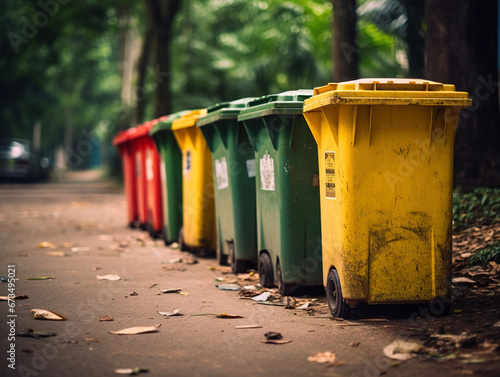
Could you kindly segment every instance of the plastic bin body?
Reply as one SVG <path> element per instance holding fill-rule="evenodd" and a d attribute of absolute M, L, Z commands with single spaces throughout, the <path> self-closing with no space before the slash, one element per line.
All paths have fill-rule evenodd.
<path fill-rule="evenodd" d="M 155 238 L 159 237 L 163 231 L 163 213 L 161 177 L 160 167 L 161 165 L 161 159 L 154 140 L 149 134 L 152 128 L 160 119 L 155 119 L 147 124 L 147 133 L 143 138 L 145 165 L 146 191 L 147 213 L 147 229 L 152 237 Z"/>
<path fill-rule="evenodd" d="M 166 119 L 162 120 L 155 125 L 150 132 L 156 144 L 160 157 L 160 173 L 162 197 L 163 209 L 163 234 L 166 245 L 178 240 L 179 231 L 182 227 L 182 154 L 171 129 L 174 120 L 188 113 L 187 111 L 181 112 L 169 115 Z"/>
<path fill-rule="evenodd" d="M 218 104 L 208 109 L 207 115 L 198 119 L 197 125 L 202 131 L 212 155 L 216 215 L 217 237 L 217 256 L 220 264 L 225 264 L 228 260 L 234 273 L 244 272 L 249 265 L 257 261 L 256 199 L 255 188 L 255 155 L 243 125 L 237 121 L 238 114 L 252 98 L 235 101 Z"/>
<path fill-rule="evenodd" d="M 117 147 L 121 155 L 125 194 L 127 204 L 128 222 L 130 227 L 136 227 L 136 224 L 139 218 L 138 212 L 137 191 L 136 171 L 135 152 L 132 144 L 130 140 L 131 136 L 137 131 L 133 128 L 131 129 L 125 130 L 118 133 L 113 140 L 113 144 Z"/>
<path fill-rule="evenodd" d="M 332 269 L 337 270 L 344 299 L 350 306 L 360 302 L 375 303 L 421 303 L 451 296 L 451 279 L 453 144 L 460 109 L 471 104 L 465 92 L 455 92 L 454 86 L 419 80 L 364 79 L 316 88 L 315 95 L 304 102 L 304 114 L 318 145 L 323 255 L 323 276 L 325 280 Z"/>
<path fill-rule="evenodd" d="M 210 152 L 201 131 L 196 125 L 196 119 L 206 114 L 206 109 L 201 110 L 194 110 L 172 122 L 172 130 L 182 153 L 182 169 L 183 177 L 182 181 L 183 211 L 183 227 L 179 241 L 181 247 L 202 252 L 214 251 L 216 246 L 214 190 L 212 164 Z"/>
<path fill-rule="evenodd" d="M 300 90 L 263 97 L 249 103 L 248 108 L 239 113 L 238 121 L 243 121 L 255 153 L 256 186 L 257 248 L 260 259 L 265 252 L 270 256 L 274 281 L 285 288 L 281 292 L 289 294 L 298 286 L 322 285 L 320 230 L 320 214 L 317 147 L 302 114 L 303 100 L 311 96 L 312 90 Z"/>

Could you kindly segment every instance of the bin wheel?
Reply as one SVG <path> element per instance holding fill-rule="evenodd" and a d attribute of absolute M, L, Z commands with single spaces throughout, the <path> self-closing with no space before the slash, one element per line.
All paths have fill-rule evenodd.
<path fill-rule="evenodd" d="M 179 232 L 178 241 L 180 251 L 188 251 L 188 249 L 184 241 L 184 231 L 183 227 L 182 227 Z"/>
<path fill-rule="evenodd" d="M 276 268 L 277 272 L 277 283 L 278 289 L 281 295 L 284 296 L 289 296 L 293 294 L 297 289 L 298 288 L 298 284 L 286 283 L 283 282 L 283 276 L 280 265 L 279 261 L 278 260 Z"/>
<path fill-rule="evenodd" d="M 241 260 L 238 260 L 236 257 L 235 249 L 233 241 L 228 244 L 229 246 L 229 258 L 231 265 L 231 269 L 234 274 L 242 273 L 246 272 L 246 262 Z"/>
<path fill-rule="evenodd" d="M 326 289 L 326 293 L 328 301 L 329 310 L 334 318 L 346 318 L 350 312 L 350 308 L 343 298 L 342 291 L 339 278 L 338 273 L 335 269 L 331 269 L 328 275 Z"/>
<path fill-rule="evenodd" d="M 260 286 L 268 288 L 272 288 L 274 283 L 273 274 L 272 263 L 270 257 L 267 253 L 262 253 L 259 257 L 258 266 L 259 278 Z"/>

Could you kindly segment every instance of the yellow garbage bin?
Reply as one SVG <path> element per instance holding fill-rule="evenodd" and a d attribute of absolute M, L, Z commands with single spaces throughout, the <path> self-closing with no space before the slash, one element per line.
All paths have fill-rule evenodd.
<path fill-rule="evenodd" d="M 313 97 L 304 101 L 304 115 L 318 145 L 320 180 L 323 274 L 330 310 L 334 317 L 346 317 L 359 302 L 371 304 L 396 303 L 433 303 L 433 314 L 446 311 L 451 293 L 453 146 L 460 110 L 473 104 L 467 92 L 456 92 L 454 86 L 423 80 L 393 79 L 362 79 L 315 88 Z"/>
<path fill-rule="evenodd" d="M 204 253 L 214 252 L 216 245 L 216 238 L 214 192 L 212 161 L 211 155 L 204 137 L 201 131 L 196 125 L 197 119 L 207 113 L 206 109 L 194 110 L 173 121 L 171 129 L 182 152 L 182 186 L 183 226 L 179 233 L 179 245 L 182 250 L 189 250 Z"/>

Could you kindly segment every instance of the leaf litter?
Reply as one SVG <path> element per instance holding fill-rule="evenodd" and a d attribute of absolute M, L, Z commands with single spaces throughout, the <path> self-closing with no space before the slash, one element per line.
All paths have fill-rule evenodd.
<path fill-rule="evenodd" d="M 41 309 L 33 309 L 29 311 L 34 315 L 34 319 L 51 320 L 65 320 L 68 318 L 60 314 L 49 310 Z"/>
<path fill-rule="evenodd" d="M 145 333 L 158 332 L 158 328 L 162 325 L 158 324 L 154 326 L 137 327 L 133 327 L 127 328 L 117 331 L 109 331 L 110 334 L 123 335 L 132 335 Z"/>

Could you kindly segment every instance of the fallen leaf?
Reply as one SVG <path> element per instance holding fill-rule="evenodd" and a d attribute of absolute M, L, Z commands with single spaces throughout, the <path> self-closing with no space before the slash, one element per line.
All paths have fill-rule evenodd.
<path fill-rule="evenodd" d="M 97 319 L 100 321 L 114 321 L 114 318 L 112 316 L 108 315 L 100 317 Z"/>
<path fill-rule="evenodd" d="M 416 356 L 415 353 L 421 350 L 422 346 L 416 343 L 411 342 L 407 342 L 399 340 L 396 340 L 390 344 L 383 349 L 383 352 L 385 356 L 391 359 L 400 360 L 407 360 Z"/>
<path fill-rule="evenodd" d="M 171 316 L 181 315 L 180 312 L 180 310 L 175 309 L 171 312 L 162 312 L 158 311 L 158 315 L 159 313 L 160 315 L 168 317 Z"/>
<path fill-rule="evenodd" d="M 83 339 L 87 342 L 91 342 L 100 343 L 102 342 L 97 338 L 85 338 Z"/>
<path fill-rule="evenodd" d="M 261 328 L 264 326 L 260 325 L 244 325 L 242 326 L 235 326 L 235 329 L 248 329 Z"/>
<path fill-rule="evenodd" d="M 116 374 L 129 375 L 137 375 L 137 374 L 149 372 L 150 371 L 146 368 L 140 367 L 137 367 L 133 368 L 118 368 L 114 369 L 114 373 Z"/>
<path fill-rule="evenodd" d="M 236 284 L 219 284 L 215 285 L 218 289 L 223 290 L 233 291 L 237 291 L 241 289 L 241 286 L 240 286 Z"/>
<path fill-rule="evenodd" d="M 197 264 L 198 262 L 199 261 L 195 258 L 187 258 L 182 261 L 186 264 Z"/>
<path fill-rule="evenodd" d="M 500 327 L 500 321 L 498 322 L 497 322 L 492 326 L 496 327 Z"/>
<path fill-rule="evenodd" d="M 97 279 L 99 280 L 103 280 L 116 281 L 121 279 L 120 276 L 111 274 L 106 274 L 108 275 L 97 275 Z"/>
<path fill-rule="evenodd" d="M 351 342 L 350 345 L 352 347 L 358 347 L 360 343 L 361 342 Z"/>
<path fill-rule="evenodd" d="M 294 309 L 296 304 L 296 300 L 295 298 L 290 296 L 286 296 L 285 299 L 285 309 Z"/>
<path fill-rule="evenodd" d="M 322 353 L 318 353 L 314 355 L 308 357 L 308 361 L 310 361 L 320 363 L 331 363 L 335 362 L 336 354 L 329 352 L 324 352 Z"/>
<path fill-rule="evenodd" d="M 45 276 L 43 277 L 27 277 L 26 280 L 47 280 L 56 279 L 55 277 L 51 276 Z"/>
<path fill-rule="evenodd" d="M 165 262 L 163 262 L 161 263 L 168 264 L 181 263 L 184 261 L 180 258 L 174 258 L 176 259 L 171 259 Z"/>
<path fill-rule="evenodd" d="M 177 249 L 179 248 L 179 244 L 177 242 L 173 242 L 173 243 L 169 245 L 169 248 L 173 249 Z"/>
<path fill-rule="evenodd" d="M 390 319 L 378 318 L 372 318 L 368 319 L 361 319 L 358 321 L 363 322 L 388 322 L 389 320 Z"/>
<path fill-rule="evenodd" d="M 207 266 L 207 269 L 213 271 L 215 271 L 217 268 L 213 266 Z"/>
<path fill-rule="evenodd" d="M 63 245 L 63 247 L 68 248 L 73 246 L 75 244 L 72 242 L 64 242 Z"/>
<path fill-rule="evenodd" d="M 453 284 L 466 283 L 471 284 L 475 284 L 475 281 L 471 279 L 464 277 L 455 277 L 457 278 L 453 278 L 452 281 Z"/>
<path fill-rule="evenodd" d="M 289 343 L 292 341 L 290 340 L 261 340 L 262 343 L 277 344 L 284 344 Z"/>
<path fill-rule="evenodd" d="M 216 315 L 217 318 L 243 318 L 243 316 L 230 314 L 226 313 L 223 313 L 219 315 Z"/>
<path fill-rule="evenodd" d="M 33 309 L 29 311 L 33 314 L 33 315 L 35 319 L 56 320 L 65 320 L 68 318 L 66 317 L 53 311 L 42 309 Z"/>
<path fill-rule="evenodd" d="M 102 234 L 98 236 L 99 240 L 105 241 L 109 241 L 113 239 L 112 235 Z"/>
<path fill-rule="evenodd" d="M 18 300 L 22 299 L 26 299 L 30 298 L 26 295 L 16 295 L 18 296 L 10 297 L 10 299 Z M 0 301 L 8 301 L 9 299 L 9 297 L 7 296 L 0 296 Z"/>
<path fill-rule="evenodd" d="M 45 255 L 49 256 L 53 256 L 64 257 L 65 255 L 66 254 L 62 251 L 50 251 L 45 253 L 47 254 Z"/>
<path fill-rule="evenodd" d="M 117 331 L 109 331 L 110 334 L 125 335 L 130 335 L 146 333 L 155 332 L 159 331 L 157 330 L 161 325 L 162 324 L 158 324 L 154 326 L 140 327 L 135 327 L 127 328 Z"/>
<path fill-rule="evenodd" d="M 38 246 L 40 248 L 56 248 L 56 244 L 55 246 L 53 243 L 46 241 L 39 243 Z"/>
<path fill-rule="evenodd" d="M 307 302 L 302 305 L 296 308 L 297 309 L 305 310 L 309 308 L 310 303 L 308 302 Z"/>
<path fill-rule="evenodd" d="M 178 292 L 178 294 L 186 296 L 190 295 L 189 294 L 188 292 L 180 291 L 182 292 Z"/>
<path fill-rule="evenodd" d="M 90 249 L 90 247 L 72 247 L 71 250 L 73 252 L 82 252 L 89 251 Z"/>
<path fill-rule="evenodd" d="M 166 290 L 159 289 L 160 292 L 165 294 L 172 293 L 178 293 L 182 291 L 182 289 L 180 288 L 171 288 L 169 289 L 164 289 Z"/>
<path fill-rule="evenodd" d="M 267 301 L 267 300 L 271 294 L 271 292 L 265 292 L 257 296 L 253 297 L 252 296 L 252 300 L 257 301 Z"/>

